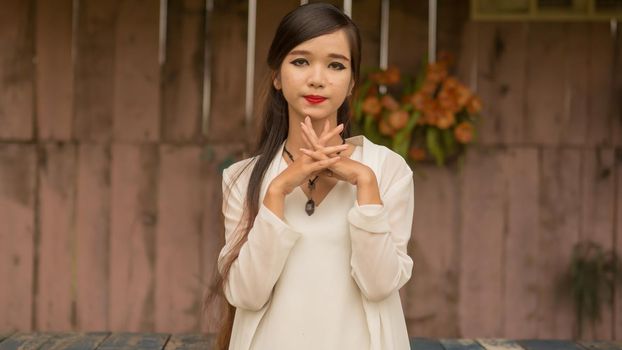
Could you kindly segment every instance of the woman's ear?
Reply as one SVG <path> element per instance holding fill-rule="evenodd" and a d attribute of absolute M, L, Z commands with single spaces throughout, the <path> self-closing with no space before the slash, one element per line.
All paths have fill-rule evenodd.
<path fill-rule="evenodd" d="M 279 78 L 278 74 L 273 74 L 273 85 L 276 90 L 280 90 L 282 88 L 280 80 L 280 76 Z"/>
<path fill-rule="evenodd" d="M 349 88 L 348 96 L 351 96 L 352 94 L 353 89 L 355 84 L 354 80 L 351 80 Z"/>

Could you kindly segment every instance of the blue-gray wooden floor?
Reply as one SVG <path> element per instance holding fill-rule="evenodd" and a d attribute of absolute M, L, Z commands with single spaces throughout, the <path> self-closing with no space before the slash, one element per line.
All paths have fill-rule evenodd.
<path fill-rule="evenodd" d="M 58 350 L 62 349 L 79 350 L 124 350 L 135 349 L 162 350 L 184 349 L 208 350 L 211 337 L 200 334 L 133 333 L 98 332 L 84 333 L 67 332 L 61 333 L 36 332 L 30 333 L 0 333 L 0 350 Z M 411 338 L 411 348 L 418 350 L 541 350 L 558 350 L 562 349 L 583 350 L 622 350 L 622 342 L 600 341 L 536 340 L 480 339 L 445 339 Z"/>

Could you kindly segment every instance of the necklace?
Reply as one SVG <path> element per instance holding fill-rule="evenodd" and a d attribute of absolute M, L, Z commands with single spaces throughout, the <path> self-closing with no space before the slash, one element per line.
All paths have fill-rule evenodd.
<path fill-rule="evenodd" d="M 312 192 L 315 188 L 315 183 L 319 177 L 319 175 L 316 175 L 312 180 L 308 178 L 308 184 L 307 184 L 309 191 L 309 200 L 306 202 L 305 207 L 305 211 L 307 214 L 309 216 L 313 214 L 315 209 L 315 202 L 312 197 Z M 293 163 L 294 162 L 294 158 L 292 154 L 288 151 L 285 145 L 284 146 L 284 151 L 290 159 Z M 342 138 L 342 144 L 345 144 L 345 139 Z M 337 154 L 341 154 L 340 150 Z"/>

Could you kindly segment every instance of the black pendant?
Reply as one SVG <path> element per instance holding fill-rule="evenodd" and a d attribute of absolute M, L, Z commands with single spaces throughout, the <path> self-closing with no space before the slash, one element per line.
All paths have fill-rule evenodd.
<path fill-rule="evenodd" d="M 313 214 L 315 209 L 315 202 L 311 199 L 309 199 L 306 204 L 305 206 L 305 210 L 306 212 L 309 216 Z"/>

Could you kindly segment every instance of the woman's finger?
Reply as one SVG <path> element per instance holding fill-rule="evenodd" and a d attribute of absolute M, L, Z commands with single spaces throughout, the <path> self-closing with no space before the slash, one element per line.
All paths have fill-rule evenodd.
<path fill-rule="evenodd" d="M 305 144 L 306 148 L 311 149 L 315 148 L 313 146 L 313 145 L 304 131 L 301 133 L 303 140 L 303 141 Z"/>
<path fill-rule="evenodd" d="M 314 149 L 322 149 L 328 140 L 332 139 L 335 135 L 339 134 L 343 129 L 343 124 L 340 124 L 332 130 L 331 130 L 326 134 L 323 133 L 323 136 L 318 140 L 315 132 L 306 125 L 301 122 L 301 128 L 303 137 L 306 141 L 312 145 L 312 147 L 306 146 Z"/>
<path fill-rule="evenodd" d="M 320 149 L 325 146 L 324 145 L 323 143 L 319 142 L 319 140 L 313 129 L 311 129 L 307 126 L 301 123 L 301 127 L 303 132 L 302 134 L 306 136 L 307 139 L 311 145 L 311 149 Z"/>
<path fill-rule="evenodd" d="M 314 147 L 319 144 L 318 141 L 319 141 L 317 136 L 313 128 L 307 124 L 307 120 L 305 118 L 305 123 L 301 123 L 301 129 L 303 132 L 308 138 Z"/>
<path fill-rule="evenodd" d="M 332 130 L 327 133 L 328 134 L 323 134 L 323 136 L 319 138 L 319 143 L 325 144 L 327 141 L 331 139 L 336 135 L 342 132 L 344 127 L 343 124 L 340 124 Z"/>
<path fill-rule="evenodd" d="M 339 156 L 335 157 L 322 160 L 317 161 L 311 164 L 310 163 L 310 168 L 311 172 L 319 172 L 331 166 L 336 163 L 340 160 Z"/>
<path fill-rule="evenodd" d="M 308 149 L 302 148 L 299 149 L 302 153 L 307 155 L 313 159 L 318 160 L 325 159 L 331 155 L 335 153 L 343 151 L 349 148 L 347 144 L 325 147 L 319 150 L 312 151 Z"/>

